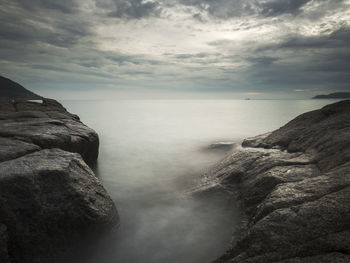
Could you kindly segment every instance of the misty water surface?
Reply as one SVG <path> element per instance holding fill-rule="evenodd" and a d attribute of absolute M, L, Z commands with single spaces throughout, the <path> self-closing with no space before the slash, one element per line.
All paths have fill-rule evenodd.
<path fill-rule="evenodd" d="M 229 248 L 233 230 L 237 217 L 233 204 L 223 200 L 199 201 L 187 197 L 183 194 L 196 185 L 201 174 L 224 156 L 221 154 L 202 150 L 212 142 L 229 141 L 240 143 L 242 139 L 276 129 L 299 114 L 322 106 L 332 101 L 326 100 L 252 100 L 248 101 L 230 100 L 167 100 L 141 100 L 117 101 L 62 101 L 68 110 L 79 115 L 84 123 L 96 130 L 100 137 L 100 151 L 97 173 L 116 204 L 121 218 L 121 225 L 115 241 L 110 244 L 109 254 L 105 250 L 96 256 L 95 262 L 144 262 L 179 262 L 184 263 L 211 262 Z"/>

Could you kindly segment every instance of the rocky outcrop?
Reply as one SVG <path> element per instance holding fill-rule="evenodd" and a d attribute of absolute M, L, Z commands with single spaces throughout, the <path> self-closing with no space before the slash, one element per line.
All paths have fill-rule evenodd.
<path fill-rule="evenodd" d="M 211 189 L 237 195 L 243 212 L 242 224 L 231 250 L 215 262 L 267 262 L 350 262 L 350 101 L 342 101 L 325 107 L 321 109 L 303 114 L 274 132 L 245 140 L 241 147 L 235 148 L 230 155 L 206 175 L 206 182 L 201 189 L 207 192 Z"/>
<path fill-rule="evenodd" d="M 56 101 L 49 99 L 43 99 L 43 103 L 30 102 L 26 101 L 0 102 L 0 139 L 3 145 L 0 151 L 0 161 L 10 159 L 39 149 L 55 148 L 59 148 L 67 151 L 79 153 L 87 164 L 92 167 L 98 156 L 99 138 L 95 131 L 84 125 L 79 119 L 79 117 L 70 113 L 60 104 Z"/>
<path fill-rule="evenodd" d="M 118 226 L 118 215 L 113 202 L 88 165 L 92 166 L 98 157 L 98 137 L 96 133 L 79 121 L 77 116 L 69 113 L 57 101 L 44 99 L 42 103 L 20 101 L 20 102 L 9 101 L 0 103 L 0 252 L 0 262 L 19 262 L 23 263 L 42 262 L 67 262 L 67 257 L 72 257 L 77 251 L 82 242 L 87 243 Z"/>

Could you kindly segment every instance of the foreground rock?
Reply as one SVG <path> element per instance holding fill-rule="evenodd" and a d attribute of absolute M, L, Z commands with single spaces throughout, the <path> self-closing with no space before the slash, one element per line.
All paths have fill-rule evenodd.
<path fill-rule="evenodd" d="M 78 117 L 69 113 L 56 101 L 44 99 L 43 103 L 25 102 L 0 102 L 0 256 L 0 262 L 65 262 L 76 254 L 77 250 L 94 239 L 98 238 L 118 225 L 118 215 L 114 204 L 88 165 L 93 166 L 98 154 L 98 137 L 96 133 L 79 121 Z"/>
<path fill-rule="evenodd" d="M 0 135 L 2 146 L 0 153 L 0 161 L 14 158 L 38 149 L 53 148 L 59 148 L 67 151 L 79 153 L 83 158 L 86 163 L 92 166 L 96 160 L 98 155 L 99 140 L 96 132 L 86 126 L 80 121 L 78 116 L 71 114 L 56 101 L 49 99 L 43 99 L 43 103 L 19 101 L 15 102 L 0 102 Z"/>
<path fill-rule="evenodd" d="M 214 188 L 216 192 L 220 189 L 227 193 L 238 193 L 238 198 L 245 216 L 239 233 L 240 238 L 236 239 L 231 250 L 215 262 L 346 262 L 350 262 L 350 101 L 342 101 L 308 113 L 302 114 L 281 128 L 271 133 L 248 139 L 243 142 L 243 148 L 237 148 L 207 176 L 207 184 L 203 186 L 201 190 L 209 191 Z"/>

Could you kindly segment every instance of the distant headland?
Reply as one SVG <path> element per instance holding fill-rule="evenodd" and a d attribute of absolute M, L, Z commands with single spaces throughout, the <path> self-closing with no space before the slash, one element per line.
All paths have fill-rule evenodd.
<path fill-rule="evenodd" d="M 18 99 L 31 100 L 35 100 L 42 99 L 42 97 L 24 88 L 24 87 L 17 83 L 9 79 L 2 76 L 0 76 L 0 100 L 5 98 L 6 99 Z"/>
<path fill-rule="evenodd" d="M 331 93 L 327 95 L 318 95 L 313 97 L 313 99 L 327 99 L 332 98 L 336 99 L 341 98 L 350 98 L 350 92 L 334 92 L 336 93 Z"/>

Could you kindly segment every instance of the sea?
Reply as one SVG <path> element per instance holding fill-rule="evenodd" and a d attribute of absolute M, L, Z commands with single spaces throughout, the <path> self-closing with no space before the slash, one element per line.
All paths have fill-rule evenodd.
<path fill-rule="evenodd" d="M 79 115 L 82 121 L 99 134 L 100 144 L 98 163 L 95 172 L 114 201 L 120 215 L 120 227 L 106 249 L 97 250 L 90 259 L 92 263 L 184 263 L 211 262 L 229 249 L 240 217 L 235 204 L 226 200 L 208 199 L 201 201 L 187 194 L 199 184 L 201 176 L 229 153 L 221 151 L 207 150 L 211 144 L 221 142 L 240 144 L 244 138 L 268 132 L 277 129 L 301 113 L 317 109 L 337 100 L 251 100 L 109 100 L 62 100 L 61 103 L 71 112 Z"/>

